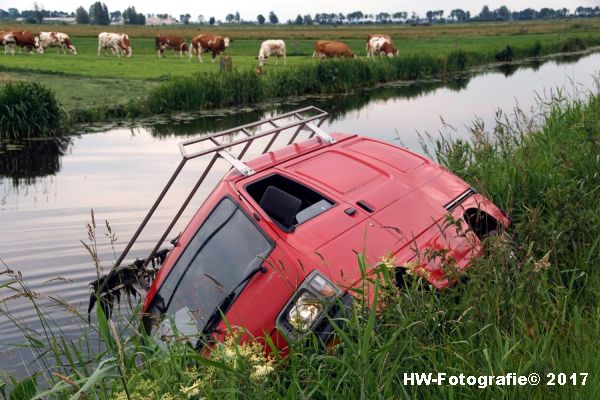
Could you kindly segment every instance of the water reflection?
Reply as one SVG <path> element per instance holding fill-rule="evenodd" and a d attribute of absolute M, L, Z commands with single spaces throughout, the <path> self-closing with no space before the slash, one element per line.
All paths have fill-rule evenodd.
<path fill-rule="evenodd" d="M 61 170 L 61 159 L 68 151 L 72 143 L 71 137 L 61 137 L 35 141 L 30 141 L 22 143 L 13 143 L 5 142 L 0 144 L 0 179 L 7 178 L 11 180 L 14 187 L 33 184 L 39 178 L 56 175 Z"/>

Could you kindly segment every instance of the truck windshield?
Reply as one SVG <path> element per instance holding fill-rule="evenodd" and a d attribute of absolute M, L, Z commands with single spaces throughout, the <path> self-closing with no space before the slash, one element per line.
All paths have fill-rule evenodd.
<path fill-rule="evenodd" d="M 158 329 L 160 335 L 172 335 L 175 327 L 179 335 L 199 336 L 206 325 L 207 320 L 222 301 L 249 272 L 257 267 L 268 255 L 273 246 L 272 242 L 267 238 L 253 222 L 231 199 L 223 198 L 204 222 L 174 265 L 155 297 L 151 307 L 153 312 L 159 312 L 165 316 Z"/>

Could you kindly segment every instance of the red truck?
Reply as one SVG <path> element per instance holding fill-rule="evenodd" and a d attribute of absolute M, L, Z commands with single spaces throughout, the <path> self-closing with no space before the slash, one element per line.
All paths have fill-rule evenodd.
<path fill-rule="evenodd" d="M 155 336 L 187 335 L 199 346 L 222 339 L 227 330 L 224 319 L 233 327 L 242 327 L 251 337 L 270 336 L 278 348 L 285 351 L 289 341 L 312 331 L 326 344 L 334 335 L 330 319 L 343 314 L 352 303 L 351 288 L 362 283 L 356 255 L 365 249 L 367 260 L 373 263 L 386 254 L 397 262 L 396 279 L 401 281 L 409 263 L 436 288 L 445 288 L 452 280 L 435 257 L 419 257 L 424 254 L 443 253 L 459 270 L 468 267 L 472 258 L 481 253 L 481 239 L 510 224 L 501 210 L 455 175 L 424 157 L 389 143 L 356 135 L 324 132 L 320 127 L 327 114 L 313 106 L 255 123 L 190 140 L 180 145 L 184 160 L 117 262 L 122 261 L 188 159 L 209 156 L 209 165 L 147 260 L 159 260 L 161 265 L 149 287 L 143 306 L 145 328 Z M 166 237 L 215 162 L 221 158 L 233 166 L 195 213 L 170 250 L 159 251 Z M 242 161 L 251 145 L 259 139 L 267 145 L 260 155 L 248 161 Z M 95 294 L 110 298 L 113 293 L 109 279 L 95 284 Z M 135 274 L 148 274 L 150 261 L 139 262 Z M 271 150 L 274 143 L 283 138 L 285 131 L 288 135 L 278 150 Z M 457 225 L 464 226 L 464 232 L 456 232 Z M 443 228 L 450 219 L 453 229 Z M 297 141 L 302 134 L 309 135 L 305 140 Z M 195 152 L 188 151 L 193 146 L 202 148 Z M 230 149 L 240 149 L 235 157 Z"/>

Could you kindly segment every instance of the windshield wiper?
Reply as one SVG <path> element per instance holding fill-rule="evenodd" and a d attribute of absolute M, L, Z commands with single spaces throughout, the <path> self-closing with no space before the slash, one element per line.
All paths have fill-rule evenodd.
<path fill-rule="evenodd" d="M 207 320 L 206 324 L 201 333 L 206 337 L 211 334 L 222 319 L 222 315 L 226 313 L 236 296 L 237 290 L 259 272 L 264 273 L 267 271 L 266 267 L 259 265 L 259 266 L 251 270 L 228 294 L 217 306 Z M 195 347 L 198 347 L 199 341 Z"/>

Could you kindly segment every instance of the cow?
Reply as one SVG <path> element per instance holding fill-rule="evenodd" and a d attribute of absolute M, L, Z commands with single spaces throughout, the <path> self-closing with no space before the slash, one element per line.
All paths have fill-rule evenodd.
<path fill-rule="evenodd" d="M 267 61 L 268 57 L 273 55 L 277 57 L 276 64 L 278 64 L 279 58 L 283 57 L 285 66 L 287 64 L 286 55 L 286 46 L 284 40 L 266 40 L 262 42 L 260 49 L 258 57 L 255 59 L 259 60 L 259 66 L 261 67 L 265 65 Z"/>
<path fill-rule="evenodd" d="M 192 45 L 190 51 L 190 55 L 195 51 L 198 61 L 202 63 L 201 53 L 206 52 L 212 52 L 212 62 L 214 62 L 217 55 L 223 52 L 228 48 L 231 41 L 228 37 L 224 37 L 208 33 L 198 35 L 192 39 Z"/>
<path fill-rule="evenodd" d="M 341 57 L 352 58 L 356 58 L 356 55 L 352 52 L 347 44 L 342 42 L 335 41 L 317 40 L 315 44 L 315 50 L 312 57 L 317 57 L 320 59 L 326 57 L 334 57 L 336 58 Z"/>
<path fill-rule="evenodd" d="M 120 57 L 122 52 L 128 57 L 131 57 L 132 53 L 132 49 L 129 38 L 127 34 L 113 33 L 103 32 L 98 35 L 98 57 L 100 54 L 102 49 L 111 49 L 113 55 L 115 54 Z"/>
<path fill-rule="evenodd" d="M 183 57 L 184 52 L 189 54 L 191 58 L 191 53 L 189 53 L 188 47 L 184 39 L 178 36 L 170 35 L 163 35 L 157 34 L 155 39 L 156 45 L 156 49 L 158 58 L 165 57 L 164 50 L 170 48 L 180 53 L 180 57 Z"/>
<path fill-rule="evenodd" d="M 392 57 L 398 54 L 398 50 L 394 47 L 393 42 L 390 36 L 385 34 L 369 34 L 367 37 L 366 49 L 367 53 L 367 57 L 372 57 L 375 55 L 387 55 L 388 57 Z"/>
<path fill-rule="evenodd" d="M 21 49 L 26 48 L 29 50 L 30 54 L 33 54 L 34 47 L 38 52 L 42 52 L 40 45 L 39 36 L 33 34 L 33 33 L 26 31 L 12 31 L 11 33 L 13 36 L 15 41 L 15 45 L 21 47 Z"/>
<path fill-rule="evenodd" d="M 382 37 L 374 37 L 370 39 L 367 45 L 367 57 L 372 57 L 375 55 L 385 55 L 389 57 L 393 57 L 398 54 L 398 50 L 394 47 L 391 41 L 386 38 Z"/>
<path fill-rule="evenodd" d="M 66 50 L 69 50 L 72 54 L 77 55 L 77 51 L 75 46 L 72 43 L 69 36 L 67 34 L 59 32 L 40 32 L 39 36 L 40 40 L 41 53 L 45 52 L 46 48 L 51 47 L 56 47 L 63 50 L 63 53 L 66 54 Z"/>
<path fill-rule="evenodd" d="M 15 50 L 16 42 L 14 36 L 11 32 L 8 32 L 0 31 L 0 44 L 4 46 L 5 46 L 5 54 L 8 54 L 9 52 L 14 55 L 15 54 Z"/>

